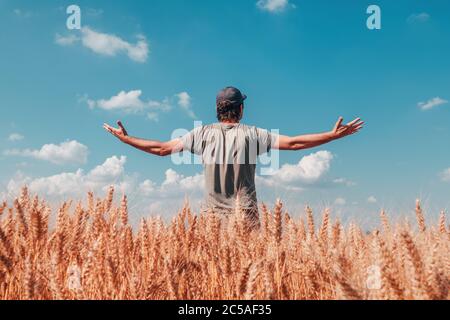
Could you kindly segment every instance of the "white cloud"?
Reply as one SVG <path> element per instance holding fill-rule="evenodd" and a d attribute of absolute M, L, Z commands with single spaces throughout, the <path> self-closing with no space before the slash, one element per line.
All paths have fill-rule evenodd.
<path fill-rule="evenodd" d="M 31 177 L 19 172 L 9 182 L 6 189 L 10 197 L 17 195 L 21 187 L 27 184 L 31 192 L 43 196 L 52 203 L 57 203 L 65 199 L 83 199 L 88 191 L 92 191 L 99 197 L 104 196 L 109 186 L 113 185 L 118 194 L 124 193 L 129 196 L 130 211 L 141 216 L 151 214 L 173 214 L 183 205 L 183 199 L 187 197 L 195 209 L 203 201 L 204 191 L 204 175 L 200 173 L 192 175 L 184 175 L 172 169 L 168 169 L 162 182 L 156 182 L 136 174 L 127 173 L 126 166 L 127 158 L 123 156 L 112 156 L 99 165 L 89 170 L 80 169 L 69 172 L 63 172 L 55 175 L 43 177 Z M 281 169 L 291 171 L 297 178 L 293 180 L 288 179 L 282 174 L 272 177 L 256 177 L 257 188 L 261 195 L 288 191 L 297 194 L 303 191 L 305 187 L 315 182 L 320 184 L 324 176 L 329 169 L 332 154 L 326 151 L 321 151 L 302 158 L 297 166 Z M 336 201 L 336 205 L 343 206 L 345 204 L 341 199 Z"/>
<path fill-rule="evenodd" d="M 421 102 L 417 105 L 421 108 L 421 110 L 425 111 L 430 110 L 438 106 L 449 103 L 448 102 L 448 101 L 443 99 L 439 97 L 436 97 L 431 99 L 426 102 Z"/>
<path fill-rule="evenodd" d="M 172 108 L 169 99 L 167 98 L 162 101 L 158 101 L 150 100 L 145 101 L 141 99 L 142 94 L 142 90 L 133 90 L 128 92 L 122 91 L 108 99 L 104 99 L 96 100 L 88 99 L 87 102 L 90 108 L 94 108 L 97 107 L 104 110 L 110 111 L 119 110 L 131 113 L 141 112 L 147 109 L 155 110 L 168 111 Z"/>
<path fill-rule="evenodd" d="M 97 32 L 85 26 L 82 30 L 82 44 L 96 53 L 108 56 L 115 56 L 120 53 L 126 53 L 131 60 L 142 63 L 147 60 L 149 52 L 148 44 L 144 36 L 140 35 L 138 37 L 138 42 L 134 45 L 116 36 L 115 35 Z"/>
<path fill-rule="evenodd" d="M 73 173 L 62 173 L 57 175 L 31 180 L 28 185 L 31 192 L 41 194 L 48 196 L 62 196 L 74 193 L 82 187 L 83 180 L 84 178 L 83 173 L 84 172 L 80 169 Z"/>
<path fill-rule="evenodd" d="M 50 197 L 64 197 L 68 196 L 79 197 L 83 196 L 86 191 L 94 191 L 99 192 L 106 189 L 110 185 L 118 184 L 119 186 L 127 180 L 119 181 L 124 173 L 124 166 L 126 162 L 126 157 L 121 157 L 113 156 L 105 161 L 103 164 L 98 166 L 86 174 L 82 169 L 72 172 L 64 172 L 56 175 L 34 179 L 25 176 L 19 172 L 14 178 L 9 181 L 7 189 L 10 194 L 14 195 L 25 185 L 29 186 L 30 191 L 37 194 Z"/>
<path fill-rule="evenodd" d="M 74 140 L 64 142 L 58 145 L 52 144 L 47 144 L 43 146 L 39 150 L 23 149 L 16 149 L 6 150 L 3 155 L 12 156 L 17 156 L 28 157 L 51 162 L 57 164 L 64 164 L 68 163 L 83 164 L 87 162 L 88 148 L 84 145 Z"/>
<path fill-rule="evenodd" d="M 94 107 L 96 106 L 102 109 L 107 110 L 123 109 L 133 111 L 137 111 L 141 110 L 145 107 L 145 103 L 139 98 L 142 94 L 142 90 L 133 90 L 128 92 L 123 91 L 119 92 L 116 96 L 114 96 L 109 99 L 103 99 L 96 101 L 89 100 L 90 107 Z"/>
<path fill-rule="evenodd" d="M 86 11 L 86 14 L 92 17 L 97 17 L 102 16 L 104 12 L 103 9 L 89 8 L 88 8 L 84 11 Z"/>
<path fill-rule="evenodd" d="M 356 186 L 357 184 L 357 183 L 344 178 L 338 178 L 333 180 L 333 183 L 340 185 L 343 185 L 349 187 Z"/>
<path fill-rule="evenodd" d="M 117 195 L 124 194 L 128 195 L 130 213 L 130 219 L 135 222 L 139 221 L 139 217 L 154 213 L 165 215 L 173 215 L 183 205 L 184 199 L 188 198 L 194 209 L 198 209 L 203 199 L 204 177 L 201 173 L 191 176 L 184 176 L 171 169 L 166 171 L 165 180 L 159 184 L 147 179 L 142 181 L 137 174 L 130 175 L 126 173 L 125 168 L 127 158 L 123 156 L 111 156 L 102 164 L 87 172 L 82 169 L 71 172 L 66 172 L 46 177 L 33 178 L 25 175 L 19 171 L 6 185 L 6 192 L 0 193 L 0 200 L 10 200 L 19 195 L 22 187 L 26 185 L 32 194 L 38 194 L 51 204 L 57 204 L 68 199 L 83 199 L 88 191 L 92 191 L 98 197 L 103 197 L 107 192 L 110 186 L 114 186 Z"/>
<path fill-rule="evenodd" d="M 373 196 L 370 196 L 367 200 L 368 203 L 372 203 L 373 204 L 377 203 L 377 199 Z"/>
<path fill-rule="evenodd" d="M 429 21 L 430 17 L 431 18 L 429 14 L 425 12 L 422 13 L 416 14 L 414 14 L 410 15 L 407 20 L 408 23 L 423 23 Z"/>
<path fill-rule="evenodd" d="M 147 118 L 150 120 L 155 122 L 159 122 L 159 117 L 158 113 L 154 112 L 150 112 L 147 114 Z"/>
<path fill-rule="evenodd" d="M 189 117 L 196 119 L 196 116 L 192 109 L 192 97 L 186 92 L 182 92 L 174 95 L 168 98 L 164 98 L 162 101 L 150 100 L 144 100 L 142 97 L 143 93 L 142 90 L 132 90 L 130 91 L 122 91 L 108 99 L 101 99 L 97 100 L 89 99 L 86 95 L 82 96 L 81 101 L 85 101 L 91 109 L 98 108 L 109 111 L 122 111 L 128 113 L 141 113 L 146 112 L 148 119 L 155 122 L 159 122 L 159 112 L 168 112 L 173 109 L 172 105 L 176 103 L 180 108 L 184 110 Z"/>
<path fill-rule="evenodd" d="M 10 200 L 7 198 L 12 198 L 17 197 L 22 187 L 30 182 L 30 178 L 26 176 L 19 170 L 16 173 L 6 184 L 4 188 L 2 182 L 2 189 L 1 187 L 2 192 L 0 192 L 0 201 L 5 201 Z"/>
<path fill-rule="evenodd" d="M 274 13 L 281 12 L 288 8 L 289 7 L 295 8 L 296 6 L 292 4 L 289 3 L 289 0 L 258 0 L 257 5 L 258 8 L 262 10 Z"/>
<path fill-rule="evenodd" d="M 199 174 L 192 176 L 186 176 L 182 175 L 171 169 L 170 169 L 165 172 L 166 178 L 159 189 L 160 196 L 165 197 L 171 197 L 178 195 L 180 196 L 197 192 L 199 192 L 204 189 L 204 174 Z"/>
<path fill-rule="evenodd" d="M 293 165 L 287 164 L 283 165 L 279 170 L 275 172 L 273 178 L 280 181 L 288 183 L 298 181 L 308 183 L 312 183 L 316 182 L 321 178 L 329 171 L 333 157 L 332 153 L 328 151 L 320 151 L 303 157 L 297 165 Z"/>
<path fill-rule="evenodd" d="M 266 176 L 256 176 L 256 181 L 257 187 L 261 187 L 265 190 L 283 190 L 293 192 L 303 192 L 306 186 L 318 185 L 322 182 L 324 177 L 331 167 L 331 163 L 333 156 L 329 151 L 320 151 L 304 157 L 296 165 L 286 164 L 282 166 L 279 170 L 274 171 L 272 175 Z"/>
<path fill-rule="evenodd" d="M 12 142 L 15 142 L 23 140 L 25 137 L 22 135 L 18 133 L 13 133 L 9 135 L 8 140 Z"/>
<path fill-rule="evenodd" d="M 260 176 L 256 176 L 255 179 L 256 184 L 257 188 L 260 188 L 266 190 L 264 191 L 271 190 L 282 190 L 294 192 L 301 192 L 305 190 L 301 187 L 296 186 L 288 184 L 285 183 L 269 177 Z"/>
<path fill-rule="evenodd" d="M 143 35 L 138 35 L 136 44 L 132 44 L 113 34 L 102 33 L 94 30 L 89 27 L 83 27 L 81 30 L 81 37 L 78 37 L 71 35 L 65 37 L 57 34 L 55 40 L 57 44 L 65 46 L 68 45 L 72 45 L 79 42 L 87 48 L 98 54 L 106 56 L 116 56 L 119 54 L 125 54 L 132 60 L 136 62 L 143 63 L 147 61 L 149 53 L 149 46 L 146 39 Z"/>
<path fill-rule="evenodd" d="M 347 201 L 346 203 L 346 200 L 343 198 L 340 197 L 335 200 L 335 205 L 342 206 L 346 205 Z"/>
<path fill-rule="evenodd" d="M 59 34 L 56 34 L 55 37 L 55 43 L 62 46 L 68 46 L 72 45 L 78 41 L 81 39 L 77 36 L 73 34 L 67 35 L 68 36 L 63 36 Z"/>
<path fill-rule="evenodd" d="M 178 103 L 181 107 L 185 108 L 189 108 L 191 105 L 191 99 L 190 95 L 186 92 L 182 92 L 178 94 L 177 95 L 177 96 L 179 99 Z"/>
<path fill-rule="evenodd" d="M 450 168 L 449 168 L 445 170 L 439 175 L 441 175 L 441 179 L 445 182 L 450 182 Z"/>
<path fill-rule="evenodd" d="M 196 119 L 197 118 L 195 114 L 192 109 L 191 99 L 192 101 L 192 99 L 190 95 L 186 92 L 182 92 L 176 95 L 176 96 L 178 99 L 178 104 L 188 115 L 190 117 L 194 119 Z"/>
<path fill-rule="evenodd" d="M 29 18 L 33 16 L 33 13 L 29 11 L 25 11 L 21 9 L 17 8 L 13 10 L 13 12 L 17 17 L 24 18 Z"/>
<path fill-rule="evenodd" d="M 157 191 L 157 184 L 148 179 L 139 184 L 139 190 L 142 195 L 147 197 L 151 195 L 155 192 Z"/>
<path fill-rule="evenodd" d="M 126 163 L 127 159 L 125 156 L 118 157 L 114 155 L 113 157 L 106 159 L 104 163 L 98 166 L 91 170 L 87 176 L 89 181 L 93 182 L 97 182 L 106 183 L 110 181 L 115 178 L 120 177 L 124 172 L 124 167 Z"/>

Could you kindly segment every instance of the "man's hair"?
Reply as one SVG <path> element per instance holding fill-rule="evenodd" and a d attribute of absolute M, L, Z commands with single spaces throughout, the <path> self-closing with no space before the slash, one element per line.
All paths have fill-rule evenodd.
<path fill-rule="evenodd" d="M 234 103 L 230 101 L 226 100 L 218 103 L 217 108 L 217 117 L 220 122 L 226 121 L 228 120 L 237 121 L 241 120 L 242 116 L 240 106 L 244 104 L 242 103 Z"/>

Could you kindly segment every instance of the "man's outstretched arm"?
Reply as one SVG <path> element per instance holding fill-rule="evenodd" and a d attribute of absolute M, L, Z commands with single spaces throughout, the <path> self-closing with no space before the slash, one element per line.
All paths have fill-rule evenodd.
<path fill-rule="evenodd" d="M 129 136 L 127 131 L 121 122 L 121 121 L 116 122 L 120 128 L 114 128 L 107 124 L 103 125 L 104 129 L 109 132 L 121 141 L 133 147 L 148 153 L 159 156 L 166 156 L 182 151 L 182 145 L 180 140 L 178 139 L 167 142 L 163 142 L 151 140 L 142 139 L 130 136 Z"/>
<path fill-rule="evenodd" d="M 346 125 L 343 125 L 343 119 L 341 116 L 332 131 L 323 133 L 304 135 L 293 137 L 284 136 L 280 136 L 276 142 L 274 148 L 281 150 L 298 150 L 307 149 L 319 146 L 330 142 L 356 133 L 363 128 L 364 122 L 358 118 L 351 122 Z"/>

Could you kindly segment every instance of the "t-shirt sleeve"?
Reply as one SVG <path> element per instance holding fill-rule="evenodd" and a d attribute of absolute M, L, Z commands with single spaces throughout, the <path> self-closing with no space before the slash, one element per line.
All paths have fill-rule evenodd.
<path fill-rule="evenodd" d="M 183 148 L 183 151 L 188 151 L 192 153 L 197 155 L 201 155 L 203 150 L 203 127 L 198 127 L 193 130 L 182 137 L 181 140 Z"/>
<path fill-rule="evenodd" d="M 257 147 L 258 155 L 262 155 L 266 153 L 270 152 L 276 141 L 277 137 L 277 135 L 268 131 L 264 129 L 256 128 L 257 142 Z"/>

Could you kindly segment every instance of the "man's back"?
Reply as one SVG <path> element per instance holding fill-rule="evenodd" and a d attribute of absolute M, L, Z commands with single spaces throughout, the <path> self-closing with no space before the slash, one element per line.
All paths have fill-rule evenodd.
<path fill-rule="evenodd" d="M 183 149 L 197 155 L 201 156 L 205 171 L 205 185 L 208 207 L 225 213 L 234 209 L 236 196 L 239 195 L 241 199 L 241 206 L 257 213 L 257 201 L 255 184 L 256 164 L 258 156 L 270 151 L 273 144 L 273 136 L 266 130 L 238 123 L 236 124 L 218 123 L 197 128 L 182 138 Z"/>

